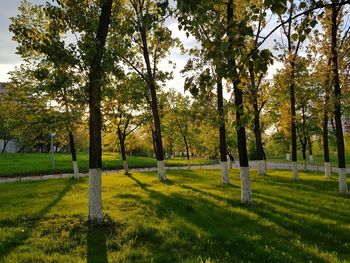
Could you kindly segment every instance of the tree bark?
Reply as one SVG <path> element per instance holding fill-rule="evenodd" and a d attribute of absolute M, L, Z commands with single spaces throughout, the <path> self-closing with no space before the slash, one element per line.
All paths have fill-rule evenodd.
<path fill-rule="evenodd" d="M 71 155 L 73 167 L 74 174 L 74 178 L 79 178 L 79 172 L 77 160 L 76 153 L 74 138 L 73 132 L 69 131 L 69 142 Z"/>
<path fill-rule="evenodd" d="M 306 157 L 307 159 L 306 155 L 307 145 L 306 138 L 304 135 L 304 140 L 305 141 L 301 140 L 300 141 L 302 145 L 302 154 L 304 167 L 304 171 L 308 170 L 307 169 L 307 161 Z"/>
<path fill-rule="evenodd" d="M 102 59 L 110 22 L 112 6 L 113 0 L 104 0 L 102 4 L 101 13 L 99 20 L 98 28 L 95 41 L 95 48 L 92 59 L 89 72 L 89 107 L 90 111 L 89 130 L 90 136 L 89 159 L 89 212 L 88 217 L 90 221 L 98 223 L 103 219 L 102 208 L 102 193 L 101 180 L 102 158 L 101 133 L 102 126 L 101 105 L 101 88 L 103 75 L 102 64 Z"/>
<path fill-rule="evenodd" d="M 239 82 L 239 78 L 237 70 L 235 58 L 229 57 L 228 60 L 229 65 L 232 71 L 231 74 L 231 79 L 233 84 L 235 100 L 236 112 L 236 125 L 238 145 L 239 159 L 240 166 L 241 184 L 241 203 L 252 203 L 252 198 L 251 183 L 249 171 L 248 154 L 247 155 L 246 137 L 245 124 L 243 123 L 242 118 L 244 115 L 243 98 L 243 94 L 242 90 L 238 86 Z M 232 51 L 234 44 L 234 40 L 233 36 L 232 23 L 234 16 L 234 1 L 232 0 L 227 3 L 227 34 L 229 37 L 229 50 Z"/>
<path fill-rule="evenodd" d="M 220 144 L 220 159 L 222 167 L 222 181 L 225 185 L 226 184 L 230 183 L 230 177 L 229 179 L 228 169 L 226 169 L 225 166 L 228 168 L 227 159 L 226 135 L 225 120 L 224 108 L 223 97 L 223 91 L 222 78 L 217 72 L 217 85 L 218 107 L 219 124 Z"/>
<path fill-rule="evenodd" d="M 251 61 L 249 64 L 250 90 L 252 98 L 252 101 L 254 113 L 254 121 L 253 119 L 254 127 L 254 133 L 256 144 L 257 158 L 258 162 L 260 160 L 264 160 L 264 152 L 262 142 L 261 134 L 260 117 L 260 109 L 258 103 L 258 97 L 257 86 L 255 81 L 254 68 L 254 67 Z"/>
<path fill-rule="evenodd" d="M 125 135 L 122 134 L 122 132 L 118 126 L 118 132 L 117 130 L 119 140 L 120 148 L 122 159 L 123 166 L 124 170 L 124 172 L 126 175 L 130 174 L 126 156 L 125 139 Z"/>
<path fill-rule="evenodd" d="M 141 28 L 141 34 L 143 53 L 144 59 L 146 64 L 147 72 L 147 84 L 150 90 L 151 96 L 151 104 L 154 121 L 154 125 L 155 131 L 154 133 L 157 152 L 156 150 L 156 156 L 158 167 L 158 177 L 160 181 L 165 182 L 167 181 L 165 170 L 164 161 L 164 153 L 162 141 L 161 130 L 161 124 L 159 115 L 157 97 L 156 86 L 154 78 L 150 61 L 148 48 L 147 37 L 146 25 L 143 24 Z"/>
<path fill-rule="evenodd" d="M 323 151 L 324 155 L 325 171 L 325 178 L 329 180 L 331 175 L 330 170 L 330 159 L 329 148 L 328 121 L 329 123 L 328 110 L 329 105 L 330 89 L 329 87 L 330 83 L 330 76 L 328 72 L 327 74 L 324 87 L 325 93 L 325 97 L 323 115 Z M 328 65 L 327 69 L 329 69 L 331 65 L 331 59 L 328 60 Z"/>
<path fill-rule="evenodd" d="M 336 135 L 338 158 L 339 182 L 339 189 L 342 194 L 348 192 L 348 187 L 346 181 L 345 156 L 345 153 L 341 114 L 341 91 L 339 75 L 338 56 L 338 48 L 337 44 L 338 30 L 338 18 L 339 9 L 335 4 L 334 6 L 335 1 L 333 0 L 332 10 L 331 29 L 331 50 L 333 81 L 334 88 L 335 106 L 334 113 L 336 129 Z"/>
<path fill-rule="evenodd" d="M 294 181 L 299 179 L 298 174 L 297 164 L 297 140 L 296 121 L 296 117 L 295 96 L 295 64 L 294 57 L 293 57 L 290 62 L 290 72 L 291 70 L 290 77 L 290 104 L 291 116 L 291 120 L 292 150 L 292 163 L 294 163 L 293 167 L 292 165 L 293 171 L 293 177 Z"/>
<path fill-rule="evenodd" d="M 309 161 L 312 162 L 313 162 L 313 151 L 312 144 L 310 136 L 308 139 L 309 153 Z"/>

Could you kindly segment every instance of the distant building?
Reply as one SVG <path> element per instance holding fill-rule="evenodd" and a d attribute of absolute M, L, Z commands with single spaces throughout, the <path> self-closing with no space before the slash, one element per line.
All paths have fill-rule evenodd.
<path fill-rule="evenodd" d="M 6 83 L 2 82 L 0 82 L 0 94 L 6 93 L 5 92 L 5 87 Z"/>

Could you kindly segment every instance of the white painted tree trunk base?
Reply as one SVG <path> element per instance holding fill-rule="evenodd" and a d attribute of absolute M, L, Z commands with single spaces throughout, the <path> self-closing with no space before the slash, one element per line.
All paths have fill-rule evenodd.
<path fill-rule="evenodd" d="M 73 166 L 74 178 L 77 179 L 81 178 L 80 177 L 78 165 L 77 161 L 74 161 L 72 162 Z"/>
<path fill-rule="evenodd" d="M 307 160 L 305 160 L 303 161 L 304 171 L 307 171 L 308 169 L 308 167 Z"/>
<path fill-rule="evenodd" d="M 346 177 L 347 176 L 346 172 L 346 168 L 338 168 L 339 170 L 338 175 L 339 173 L 339 187 L 340 193 L 348 193 L 348 189 Z"/>
<path fill-rule="evenodd" d="M 330 178 L 331 180 L 331 169 L 330 162 L 325 162 L 325 178 L 329 180 Z"/>
<path fill-rule="evenodd" d="M 250 178 L 249 167 L 240 167 L 241 186 L 241 203 L 245 204 L 249 204 L 253 202 L 252 199 L 251 180 Z"/>
<path fill-rule="evenodd" d="M 128 175 L 129 173 L 130 175 L 128 164 L 129 163 L 125 160 L 123 160 L 123 162 L 124 174 Z"/>
<path fill-rule="evenodd" d="M 160 161 L 157 161 L 158 177 L 161 182 L 167 182 L 166 172 L 165 168 L 165 164 L 164 160 Z"/>
<path fill-rule="evenodd" d="M 309 161 L 312 162 L 314 161 L 313 155 L 309 155 Z"/>
<path fill-rule="evenodd" d="M 102 208 L 102 188 L 101 169 L 89 169 L 89 180 L 88 201 L 88 208 L 89 206 L 88 217 L 89 221 L 95 222 L 99 222 L 103 219 Z"/>
<path fill-rule="evenodd" d="M 228 168 L 229 170 L 229 167 L 227 163 L 228 162 L 221 162 L 221 166 L 222 178 L 222 183 L 225 184 L 229 184 L 230 182 L 229 173 Z"/>
<path fill-rule="evenodd" d="M 229 155 L 226 155 L 227 161 L 227 163 L 228 169 L 232 168 L 232 163 Z"/>
<path fill-rule="evenodd" d="M 265 161 L 263 160 L 259 160 L 258 163 L 258 169 L 259 175 L 265 175 Z"/>
<path fill-rule="evenodd" d="M 296 162 L 292 162 L 292 172 L 293 180 L 299 180 L 298 169 L 298 163 Z"/>

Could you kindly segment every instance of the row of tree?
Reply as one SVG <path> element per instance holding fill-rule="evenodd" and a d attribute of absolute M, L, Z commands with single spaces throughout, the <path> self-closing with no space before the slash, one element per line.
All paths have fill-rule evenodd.
<path fill-rule="evenodd" d="M 262 113 L 274 120 L 274 126 L 285 137 L 290 136 L 292 152 L 293 179 L 298 180 L 297 159 L 297 138 L 299 138 L 305 158 L 306 145 L 311 143 L 317 126 L 317 103 L 323 101 L 323 126 L 326 168 L 329 162 L 328 141 L 328 119 L 334 119 L 338 157 L 340 192 L 347 192 L 344 141 L 341 117 L 344 87 L 348 83 L 349 57 L 349 27 L 343 20 L 349 0 L 320 1 L 266 0 L 255 1 L 215 0 L 191 1 L 176 0 L 176 7 L 167 1 L 143 0 L 127 0 L 79 1 L 57 0 L 53 4 L 35 5 L 23 1 L 20 7 L 20 14 L 12 20 L 10 28 L 18 45 L 17 51 L 27 63 L 24 69 L 19 70 L 12 83 L 16 88 L 35 82 L 37 91 L 29 94 L 37 98 L 46 97 L 58 104 L 61 110 L 55 120 L 62 118 L 63 125 L 71 135 L 85 112 L 84 105 L 88 104 L 90 137 L 89 150 L 89 220 L 102 220 L 101 178 L 102 130 L 104 125 L 108 128 L 114 123 L 119 138 L 122 155 L 126 162 L 124 142 L 128 134 L 141 125 L 148 126 L 151 132 L 157 163 L 159 180 L 167 182 L 164 161 L 163 135 L 166 131 L 162 129 L 161 120 L 169 122 L 169 126 L 180 133 L 174 135 L 174 141 L 182 137 L 189 157 L 191 129 L 197 129 L 195 116 L 201 114 L 216 130 L 219 135 L 219 144 L 223 183 L 229 183 L 227 160 L 227 132 L 230 128 L 228 121 L 234 119 L 241 177 L 241 203 L 252 203 L 252 195 L 247 146 L 247 128 L 251 125 L 254 135 L 260 175 L 265 173 L 263 139 Z M 172 73 L 160 70 L 159 63 L 168 57 L 172 48 L 182 48 L 180 41 L 173 37 L 166 25 L 168 16 L 176 18 L 180 29 L 195 37 L 199 45 L 189 51 L 190 59 L 182 72 L 186 76 L 185 89 L 192 93 L 193 101 L 176 95 L 162 98 L 168 100 L 168 120 L 162 119 L 160 91 Z M 271 49 L 263 49 L 263 45 L 277 31 L 281 31 L 282 39 L 276 43 L 279 59 L 285 67 L 276 75 L 273 91 L 268 91 L 268 85 L 263 81 L 274 59 Z M 230 87 L 231 99 L 224 101 L 224 86 Z M 47 110 L 47 105 L 31 105 L 36 109 Z M 306 46 L 309 58 L 302 54 Z M 71 150 L 75 140 L 70 135 Z M 274 108 L 279 110 L 267 114 L 268 110 Z M 320 73 L 330 72 L 321 78 Z M 215 115 L 210 109 L 215 106 Z"/>

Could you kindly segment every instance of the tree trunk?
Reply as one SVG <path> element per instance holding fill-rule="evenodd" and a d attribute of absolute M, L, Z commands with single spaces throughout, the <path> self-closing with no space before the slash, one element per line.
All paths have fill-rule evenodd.
<path fill-rule="evenodd" d="M 152 130 L 154 129 L 151 130 L 152 136 L 152 140 L 153 148 L 155 155 L 156 157 L 157 155 L 157 148 L 156 143 L 155 132 Z"/>
<path fill-rule="evenodd" d="M 3 141 L 4 142 L 2 151 L 1 152 L 1 153 L 5 153 L 7 145 L 9 141 L 9 139 L 4 138 Z"/>
<path fill-rule="evenodd" d="M 78 179 L 80 177 L 79 172 L 78 164 L 77 162 L 76 151 L 75 147 L 74 136 L 72 132 L 70 130 L 69 135 L 69 140 L 71 155 L 73 167 L 74 174 L 74 178 Z"/>
<path fill-rule="evenodd" d="M 160 181 L 165 182 L 167 181 L 165 169 L 164 158 L 164 154 L 162 141 L 160 117 L 159 117 L 157 97 L 155 80 L 152 71 L 149 55 L 147 39 L 147 35 L 146 26 L 142 24 L 141 31 L 141 36 L 143 48 L 143 54 L 147 69 L 147 84 L 150 90 L 151 96 L 151 104 L 154 121 L 156 149 L 157 149 L 156 154 L 157 163 L 158 171 L 158 177 Z"/>
<path fill-rule="evenodd" d="M 230 180 L 228 170 L 227 158 L 226 137 L 225 120 L 224 111 L 223 96 L 223 92 L 222 77 L 217 73 L 217 85 L 218 107 L 219 124 L 220 144 L 220 158 L 222 169 L 221 167 L 222 175 L 222 182 L 225 184 L 229 184 Z"/>
<path fill-rule="evenodd" d="M 328 120 L 329 122 L 328 111 L 329 104 L 330 90 L 329 86 L 330 84 L 330 76 L 328 72 L 326 77 L 325 84 L 325 88 L 324 86 L 325 92 L 325 97 L 323 115 L 323 150 L 324 154 L 325 172 L 325 177 L 326 179 L 330 179 L 331 175 L 330 170 L 330 161 L 329 148 L 328 127 Z M 329 69 L 331 65 L 331 59 L 328 60 L 328 65 L 327 69 Z"/>
<path fill-rule="evenodd" d="M 258 97 L 257 86 L 255 82 L 254 67 L 252 62 L 250 60 L 249 64 L 249 68 L 250 88 L 250 92 L 252 97 L 252 101 L 254 113 L 254 133 L 256 144 L 256 148 L 258 164 L 258 170 L 260 175 L 265 175 L 265 169 L 264 152 L 262 142 L 261 134 L 260 117 L 260 111 L 258 103 Z"/>
<path fill-rule="evenodd" d="M 112 0 L 104 0 L 102 4 L 101 13 L 99 20 L 98 28 L 95 41 L 95 45 L 89 73 L 89 105 L 90 113 L 89 128 L 90 136 L 89 159 L 89 191 L 88 204 L 89 208 L 88 217 L 89 221 L 99 223 L 103 219 L 102 206 L 102 184 L 101 180 L 102 160 L 101 131 L 102 126 L 101 105 L 101 89 L 103 74 L 102 63 L 102 59 L 110 22 L 112 6 Z"/>
<path fill-rule="evenodd" d="M 307 144 L 306 137 L 304 137 L 304 141 L 301 140 L 302 148 L 302 154 L 304 167 L 304 171 L 307 171 L 307 165 L 306 152 Z"/>
<path fill-rule="evenodd" d="M 313 160 L 313 150 L 312 145 L 311 138 L 308 138 L 309 153 L 309 159 L 310 163 L 313 162 L 314 158 Z"/>
<path fill-rule="evenodd" d="M 124 174 L 128 175 L 130 174 L 128 165 L 126 156 L 125 143 L 125 135 L 124 137 L 121 131 L 118 126 L 118 136 L 119 140 L 120 148 L 122 159 L 123 166 L 124 170 Z"/>
<path fill-rule="evenodd" d="M 229 57 L 228 60 L 229 65 L 232 71 L 231 74 L 231 79 L 233 84 L 235 100 L 236 114 L 236 126 L 238 143 L 239 161 L 240 165 L 241 187 L 241 203 L 252 203 L 252 197 L 251 182 L 249 170 L 248 156 L 247 152 L 246 139 L 245 125 L 243 122 L 242 118 L 244 115 L 243 98 L 243 94 L 242 90 L 238 86 L 239 82 L 239 78 L 236 65 L 236 62 L 234 58 Z M 227 4 L 227 35 L 231 37 L 229 37 L 229 51 L 232 51 L 234 42 L 232 35 L 233 18 L 234 10 L 233 11 L 234 4 L 232 0 Z"/>
<path fill-rule="evenodd" d="M 190 160 L 189 147 L 186 137 L 187 136 L 183 136 L 184 141 L 186 150 L 187 160 L 187 164 L 189 170 L 190 168 Z"/>
<path fill-rule="evenodd" d="M 296 118 L 295 97 L 295 64 L 294 57 L 290 63 L 291 70 L 290 81 L 290 99 L 291 119 L 291 125 L 292 145 L 292 162 L 293 180 L 298 180 L 299 178 L 298 174 L 297 157 L 297 139 L 296 122 Z"/>
<path fill-rule="evenodd" d="M 338 30 L 337 15 L 338 17 L 339 8 L 333 4 L 332 7 L 332 33 L 331 48 L 332 64 L 333 82 L 334 88 L 335 106 L 334 113 L 336 128 L 336 135 L 338 158 L 339 182 L 339 189 L 341 193 L 348 193 L 348 187 L 346 181 L 345 155 L 344 141 L 343 134 L 341 115 L 341 91 L 339 75 L 338 56 L 337 38 Z M 334 0 L 331 2 L 334 3 Z"/>

